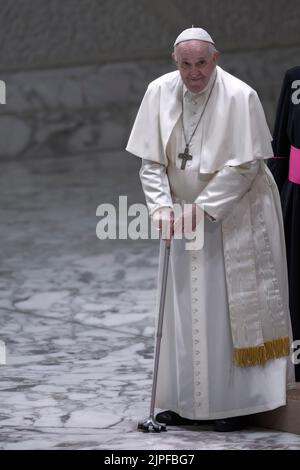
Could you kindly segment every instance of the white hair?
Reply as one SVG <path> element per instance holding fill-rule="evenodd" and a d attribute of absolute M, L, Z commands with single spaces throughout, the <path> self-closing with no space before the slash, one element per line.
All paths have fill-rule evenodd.
<path fill-rule="evenodd" d="M 218 52 L 214 44 L 210 43 L 208 43 L 208 50 L 210 54 L 211 55 L 212 55 L 217 52 Z"/>

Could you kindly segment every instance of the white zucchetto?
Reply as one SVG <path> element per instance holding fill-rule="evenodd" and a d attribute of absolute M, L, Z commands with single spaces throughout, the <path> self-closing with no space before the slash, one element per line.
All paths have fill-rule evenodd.
<path fill-rule="evenodd" d="M 214 42 L 210 35 L 209 35 L 207 31 L 201 28 L 196 28 L 192 27 L 182 31 L 176 39 L 174 45 L 174 47 L 181 42 L 187 41 L 190 40 L 196 40 L 205 41 L 214 44 Z"/>

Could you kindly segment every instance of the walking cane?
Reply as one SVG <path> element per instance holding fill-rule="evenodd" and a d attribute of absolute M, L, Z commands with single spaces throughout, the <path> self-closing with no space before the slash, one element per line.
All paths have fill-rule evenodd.
<path fill-rule="evenodd" d="M 153 375 L 152 392 L 151 396 L 150 413 L 149 418 L 143 421 L 138 423 L 138 428 L 136 429 L 146 432 L 156 432 L 167 431 L 165 424 L 159 423 L 155 420 L 154 415 L 155 402 L 157 385 L 157 380 L 159 361 L 162 332 L 164 312 L 165 301 L 168 271 L 170 250 L 171 240 L 164 240 L 163 270 L 161 290 L 160 294 L 159 313 L 158 320 L 157 333 L 156 337 L 157 339 L 156 344 L 154 366 Z"/>

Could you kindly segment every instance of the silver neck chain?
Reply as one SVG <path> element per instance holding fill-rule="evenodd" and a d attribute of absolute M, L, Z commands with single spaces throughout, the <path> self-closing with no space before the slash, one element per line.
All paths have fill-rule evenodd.
<path fill-rule="evenodd" d="M 182 93 L 182 113 L 181 118 L 182 128 L 186 146 L 186 148 L 189 148 L 190 143 L 196 132 L 201 120 L 206 108 L 211 95 L 216 81 L 217 76 L 217 72 L 216 74 L 213 83 L 207 98 L 200 116 L 196 126 L 193 131 L 189 139 L 189 141 L 186 137 L 184 126 L 183 118 L 184 112 L 184 93 Z"/>

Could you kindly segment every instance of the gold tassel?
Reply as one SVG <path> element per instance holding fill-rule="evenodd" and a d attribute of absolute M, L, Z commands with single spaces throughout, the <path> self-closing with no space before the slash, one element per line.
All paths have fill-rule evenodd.
<path fill-rule="evenodd" d="M 287 336 L 283 337 L 280 337 L 272 340 L 268 340 L 263 344 L 265 344 L 267 360 L 269 359 L 282 357 L 284 356 L 288 356 L 290 351 L 290 338 Z"/>
<path fill-rule="evenodd" d="M 255 346 L 242 348 L 234 348 L 234 362 L 237 367 L 244 367 L 251 366 L 260 365 L 264 364 L 267 360 L 281 357 L 289 355 L 290 345 L 290 340 L 288 336 L 265 341 L 263 344 Z"/>
<path fill-rule="evenodd" d="M 253 346 L 254 347 L 236 348 L 234 350 L 234 362 L 237 367 L 241 367 L 252 366 L 266 363 L 267 358 L 266 355 L 266 350 L 264 344 Z"/>

